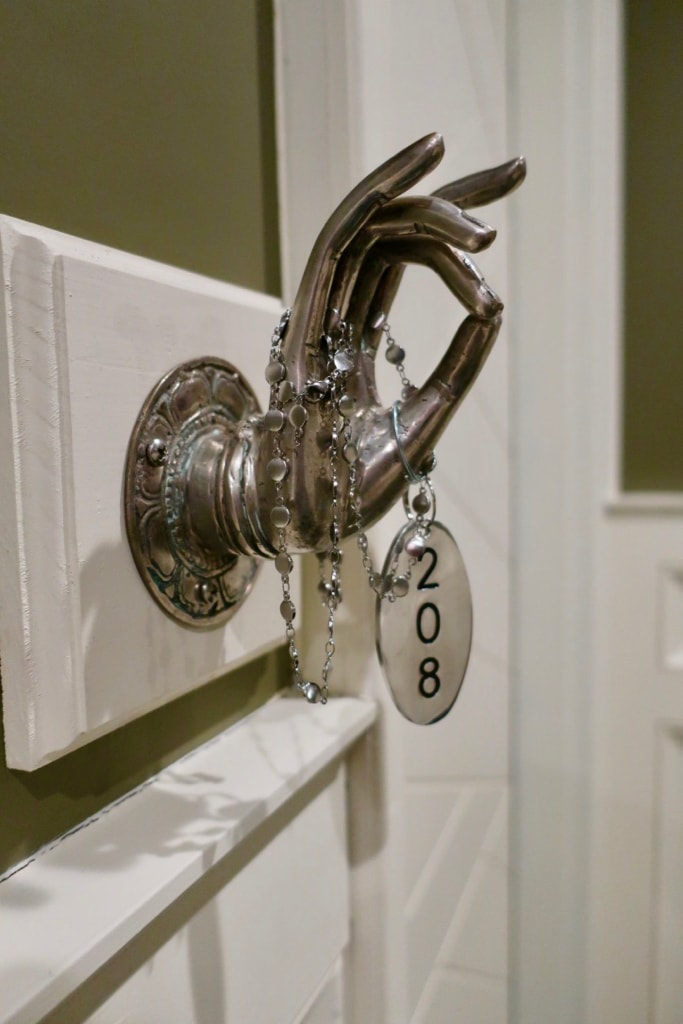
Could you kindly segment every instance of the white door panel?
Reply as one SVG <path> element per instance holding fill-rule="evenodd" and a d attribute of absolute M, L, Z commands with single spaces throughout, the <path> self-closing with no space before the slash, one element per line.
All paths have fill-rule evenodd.
<path fill-rule="evenodd" d="M 376 769 L 383 780 L 379 823 L 365 818 L 367 796 L 360 777 L 352 788 L 351 816 L 357 826 L 354 841 L 363 852 L 354 859 L 354 913 L 357 923 L 351 957 L 354 1022 L 483 1021 L 502 1024 L 507 1020 L 507 902 L 508 668 L 508 315 L 494 352 L 437 449 L 437 517 L 452 530 L 465 558 L 474 596 L 474 645 L 471 665 L 455 707 L 443 722 L 420 730 L 399 721 L 374 658 L 373 639 L 363 627 L 373 613 L 363 578 L 355 588 L 353 669 L 346 685 L 378 695 L 383 707 L 383 731 Z M 428 191 L 475 169 L 495 165 L 512 156 L 507 144 L 507 4 L 434 0 L 418 6 L 410 1 L 366 4 L 359 1 L 345 5 L 350 12 L 353 92 L 348 126 L 357 177 L 403 146 L 434 129 L 443 134 L 447 150 L 442 164 L 414 191 Z M 420 383 L 445 350 L 463 315 L 441 283 L 419 268 L 408 271 L 390 318 L 394 336 L 405 349 L 408 376 Z M 509 300 L 507 202 L 481 211 L 500 233 L 491 249 L 476 259 L 504 301 Z M 403 516 L 397 509 L 371 531 L 373 557 L 380 562 Z M 481 958 L 468 959 L 463 950 L 481 948 L 482 929 L 495 934 L 484 974 L 479 973 Z M 398 396 L 392 371 L 382 365 L 379 372 L 380 393 L 388 403 Z M 486 852 L 487 836 L 494 825 L 499 831 L 495 859 Z"/>
<path fill-rule="evenodd" d="M 282 637 L 277 612 L 278 581 L 274 573 L 260 573 L 249 600 L 223 629 L 198 632 L 178 627 L 152 602 L 135 569 L 122 522 L 122 481 L 127 444 L 142 403 L 156 382 L 177 363 L 211 354 L 234 363 L 264 402 L 263 351 L 280 311 L 278 300 L 6 218 L 1 227 L 5 308 L 2 326 L 2 386 L 10 401 L 0 421 L 4 487 L 0 499 L 2 606 L 0 619 L 8 764 L 29 770 L 273 647 Z"/>
<path fill-rule="evenodd" d="M 513 819 L 515 849 L 512 930 L 516 968 L 512 978 L 511 1017 L 516 1022 L 679 1024 L 683 1011 L 683 932 L 681 854 L 681 807 L 683 692 L 679 653 L 682 640 L 681 587 L 683 503 L 679 494 L 620 494 L 622 369 L 623 147 L 624 5 L 615 0 L 555 5 L 540 1 L 511 5 L 512 122 L 529 158 L 530 177 L 518 200 L 514 239 L 516 459 L 513 511 L 515 687 L 513 753 L 517 790 Z"/>
<path fill-rule="evenodd" d="M 683 644 L 682 586 L 683 552 L 683 502 L 667 504 L 655 496 L 641 505 L 627 496 L 604 512 L 602 555 L 605 585 L 599 596 L 602 629 L 599 652 L 603 669 L 595 697 L 595 817 L 592 862 L 596 895 L 591 903 L 590 1011 L 596 1019 L 618 1019 L 626 1024 L 647 1020 L 655 1024 L 677 1024 L 683 1017 L 683 801 L 683 672 L 678 661 Z"/>

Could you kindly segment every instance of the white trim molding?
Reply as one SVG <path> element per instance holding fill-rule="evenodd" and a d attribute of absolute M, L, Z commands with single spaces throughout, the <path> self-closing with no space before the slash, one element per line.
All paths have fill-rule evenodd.
<path fill-rule="evenodd" d="M 554 1024 L 580 1024 L 587 1019 L 591 784 L 593 696 L 598 674 L 596 604 L 600 586 L 600 534 L 605 492 L 617 488 L 621 323 L 621 4 L 616 0 L 577 0 L 571 3 L 517 0 L 510 5 L 509 50 L 510 146 L 528 157 L 528 177 L 513 203 L 510 315 L 512 363 L 512 482 L 513 616 L 512 807 L 511 1022 L 553 1019 Z"/>
<path fill-rule="evenodd" d="M 333 699 L 324 707 L 312 708 L 299 698 L 279 697 L 155 777 L 150 782 L 59 840 L 0 883 L 0 1024 L 33 1024 L 63 1001 L 157 917 L 298 794 L 327 767 L 333 765 L 372 724 L 377 714 L 373 702 L 350 698 Z"/>
<path fill-rule="evenodd" d="M 683 516 L 683 492 L 633 492 L 618 492 L 605 501 L 605 512 L 611 516 Z"/>

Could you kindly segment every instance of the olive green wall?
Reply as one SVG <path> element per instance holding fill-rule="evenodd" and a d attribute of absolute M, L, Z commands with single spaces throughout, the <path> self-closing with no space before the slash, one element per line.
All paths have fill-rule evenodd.
<path fill-rule="evenodd" d="M 0 0 L 0 211 L 133 252 L 275 294 L 280 294 L 277 219 L 271 12 L 266 0 Z M 190 694 L 33 773 L 11 772 L 0 761 L 0 873 L 137 785 L 268 698 L 289 677 L 282 650 Z"/>
<path fill-rule="evenodd" d="M 133 252 L 279 295 L 271 11 L 266 0 L 0 0 L 0 134 L 0 211 Z"/>
<path fill-rule="evenodd" d="M 680 237 L 683 220 L 683 188 L 680 184 L 683 158 L 683 4 L 678 0 L 626 0 L 626 186 L 625 239 L 623 484 L 627 490 L 679 490 L 683 488 L 683 244 Z"/>

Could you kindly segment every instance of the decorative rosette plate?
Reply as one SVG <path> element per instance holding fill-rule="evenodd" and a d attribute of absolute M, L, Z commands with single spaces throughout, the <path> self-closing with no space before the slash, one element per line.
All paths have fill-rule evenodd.
<path fill-rule="evenodd" d="M 252 588 L 259 564 L 254 557 L 232 552 L 223 545 L 205 539 L 215 535 L 215 522 L 202 522 L 216 517 L 219 495 L 215 493 L 227 473 L 230 454 L 241 444 L 244 423 L 260 412 L 258 402 L 250 386 L 232 364 L 212 356 L 186 362 L 169 372 L 155 387 L 143 405 L 129 443 L 124 491 L 124 517 L 132 553 L 141 578 L 161 608 L 176 621 L 195 628 L 212 628 L 226 623 Z M 187 500 L 191 491 L 202 486 L 209 491 L 209 499 L 198 509 Z"/>

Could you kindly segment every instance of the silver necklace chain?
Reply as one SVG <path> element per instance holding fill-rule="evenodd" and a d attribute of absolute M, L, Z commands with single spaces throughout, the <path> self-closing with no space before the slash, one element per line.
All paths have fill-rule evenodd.
<path fill-rule="evenodd" d="M 408 507 L 407 491 L 404 497 L 404 508 L 408 517 L 415 520 L 415 529 L 406 545 L 406 550 L 409 557 L 407 567 L 401 575 L 396 575 L 400 553 L 396 551 L 391 565 L 385 574 L 378 572 L 373 565 L 369 552 L 368 538 L 363 528 L 361 499 L 354 489 L 352 504 L 355 519 L 354 524 L 361 559 L 371 588 L 380 599 L 386 599 L 390 602 L 407 595 L 413 567 L 424 552 L 430 525 L 434 518 L 435 504 L 433 487 L 427 472 L 416 474 L 411 470 L 405 458 L 396 425 L 397 402 L 392 409 L 392 420 L 398 452 L 405 467 L 407 480 L 419 485 L 418 495 L 412 501 L 412 510 Z M 417 390 L 406 375 L 404 364 L 405 350 L 396 343 L 388 323 L 382 325 L 386 343 L 385 358 L 396 370 L 401 380 L 402 388 L 401 395 L 404 400 Z M 430 469 L 436 464 L 432 457 Z"/>
<path fill-rule="evenodd" d="M 302 391 L 297 392 L 289 380 L 282 353 L 282 344 L 291 314 L 289 308 L 283 314 L 271 338 L 270 357 L 265 376 L 270 386 L 270 404 L 263 421 L 273 436 L 272 456 L 266 467 L 266 473 L 274 488 L 274 500 L 270 515 L 277 532 L 277 551 L 275 566 L 281 577 L 282 595 L 280 613 L 285 622 L 285 635 L 295 685 L 310 703 L 326 703 L 335 649 L 335 613 L 341 601 L 341 528 L 339 498 L 339 480 L 341 461 L 346 463 L 348 475 L 348 499 L 362 562 L 371 588 L 379 598 L 392 602 L 408 593 L 412 568 L 422 555 L 435 513 L 434 491 L 427 472 L 413 473 L 403 453 L 397 423 L 397 405 L 392 412 L 396 443 L 409 483 L 417 483 L 419 490 L 410 507 L 406 490 L 403 503 L 408 518 L 414 521 L 415 527 L 405 545 L 409 565 L 402 574 L 396 575 L 401 552 L 397 551 L 387 573 L 377 572 L 370 558 L 368 540 L 363 527 L 362 506 L 357 487 L 358 450 L 353 437 L 351 422 L 354 404 L 345 389 L 347 378 L 355 369 L 351 330 L 345 321 L 340 321 L 334 332 L 323 336 L 321 344 L 328 357 L 327 375 L 320 380 L 308 381 Z M 325 552 L 318 553 L 320 580 L 318 589 L 327 612 L 327 630 L 320 684 L 303 678 L 294 624 L 296 609 L 291 592 L 292 558 L 287 549 L 287 528 L 292 514 L 286 503 L 283 484 L 292 467 L 283 446 L 283 432 L 288 421 L 294 431 L 294 448 L 300 447 L 308 415 L 307 403 L 329 401 L 332 410 L 329 455 L 331 489 L 330 546 Z M 405 353 L 392 336 L 389 325 L 385 323 L 386 358 L 396 369 L 402 382 L 402 397 L 406 398 L 415 390 L 405 372 L 404 363 Z"/>

